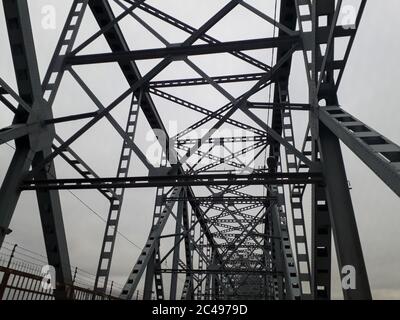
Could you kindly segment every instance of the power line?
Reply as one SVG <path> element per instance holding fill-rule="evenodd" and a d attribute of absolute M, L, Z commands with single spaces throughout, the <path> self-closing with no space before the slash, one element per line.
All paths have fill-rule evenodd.
<path fill-rule="evenodd" d="M 30 255 L 28 255 L 24 253 L 18 252 L 19 249 L 30 253 L 34 255 L 42 257 L 47 259 L 47 257 L 37 252 L 31 250 L 19 245 L 17 245 L 16 249 L 14 254 L 22 255 L 29 258 L 43 263 L 47 263 L 48 262 Z M 77 272 L 76 277 L 83 278 L 92 282 L 96 277 L 95 275 L 79 267 L 71 266 L 71 271 L 74 273 L 75 269 L 80 272 L 86 274 L 84 275 L 78 273 Z M 34 262 L 19 258 L 20 257 L 15 257 L 15 259 L 20 260 L 27 263 L 32 264 L 39 267 L 43 267 L 40 265 Z M 120 288 L 121 288 L 122 284 L 117 282 L 113 281 L 115 287 Z M 8 245 L 13 247 L 15 244 L 4 240 L 4 244 Z M 4 249 L 10 252 L 13 250 L 4 246 L 0 249 Z M 8 254 L 0 253 L 3 255 L 9 257 L 12 255 Z"/>
<path fill-rule="evenodd" d="M 103 217 L 78 196 L 76 194 L 69 190 L 66 190 L 74 197 L 92 213 L 105 223 L 107 223 L 106 219 Z M 136 248 L 141 251 L 143 249 L 131 240 L 128 237 L 118 230 L 117 229 L 117 234 L 118 234 L 128 242 Z M 14 147 L 7 142 L 6 141 L 6 145 L 15 150 L 15 147 Z M 55 178 L 53 175 L 52 176 Z"/>
<path fill-rule="evenodd" d="M 22 246 L 18 245 L 18 247 L 17 248 L 30 253 L 44 258 L 47 259 L 47 256 L 46 256 L 35 251 L 33 251 L 30 249 L 28 249 Z M 16 244 L 14 243 L 9 242 L 5 240 L 4 240 L 3 242 L 9 245 L 13 246 Z"/>
<path fill-rule="evenodd" d="M 15 256 L 16 254 L 25 256 L 31 259 L 33 259 L 44 263 L 48 263 L 44 261 L 23 253 L 16 251 L 19 249 L 31 252 L 34 254 L 42 256 L 40 254 L 28 249 L 24 248 L 18 245 L 17 248 L 15 252 L 14 251 L 13 261 L 15 260 L 17 262 L 16 267 L 20 267 L 29 269 L 38 268 L 35 270 L 39 271 L 43 266 L 31 261 Z M 93 286 L 94 284 L 95 275 L 87 271 L 80 268 L 76 267 L 77 272 L 75 275 L 75 280 L 77 279 L 82 285 L 85 281 L 85 285 Z M 0 253 L 0 257 L 5 261 L 10 259 L 11 254 L 4 253 Z M 113 283 L 113 287 L 120 289 L 122 289 L 122 284 L 115 281 L 109 281 Z M 13 250 L 8 248 L 4 246 L 0 249 L 4 249 L 10 252 Z M 71 266 L 71 271 L 75 271 L 75 267 Z M 12 243 L 4 241 L 9 245 L 13 245 Z M 20 262 L 25 264 L 23 265 L 19 265 Z"/>
<path fill-rule="evenodd" d="M 90 211 L 88 212 L 93 214 L 99 219 L 105 223 L 107 223 L 106 219 L 103 217 L 78 196 L 70 190 L 66 190 L 85 207 Z M 128 237 L 118 230 L 117 229 L 117 234 L 119 235 L 129 243 L 137 249 L 141 251 L 143 249 L 131 240 Z M 47 257 L 43 255 L 34 252 L 28 249 L 26 249 L 20 246 L 17 246 L 24 250 L 33 254 L 36 254 L 42 257 L 47 259 Z M 16 150 L 16 148 L 7 142 L 4 143 L 9 147 L 14 150 Z M 91 275 L 91 276 L 96 277 L 96 276 L 88 272 L 81 269 L 82 268 L 76 268 L 79 270 Z M 38 261 L 45 262 L 42 260 L 32 258 Z M 55 178 L 51 173 L 48 173 L 51 175 Z M 6 242 L 10 245 L 12 243 Z M 29 160 L 33 161 L 33 158 Z M 72 265 L 70 269 L 73 269 Z M 123 285 L 119 284 L 117 285 L 121 286 Z M 29 261 L 24 260 L 27 262 Z M 112 281 L 115 283 L 117 282 Z"/>

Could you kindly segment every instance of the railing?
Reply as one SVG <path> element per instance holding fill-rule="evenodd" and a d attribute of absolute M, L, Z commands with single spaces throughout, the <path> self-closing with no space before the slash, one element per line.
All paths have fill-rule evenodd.
<path fill-rule="evenodd" d="M 38 275 L 6 267 L 0 266 L 1 283 L 0 286 L 0 300 L 54 300 L 53 291 L 52 289 L 47 289 L 43 284 L 43 277 Z M 77 286 L 73 286 L 74 296 L 74 300 L 92 300 L 94 293 L 96 300 L 115 300 L 119 297 L 100 293 L 95 293 L 92 290 Z"/>
<path fill-rule="evenodd" d="M 43 256 L 27 249 L 15 245 L 11 248 L 7 248 L 7 243 L 0 253 L 0 300 L 54 300 L 53 289 L 49 289 L 42 273 L 42 267 L 47 264 Z M 76 267 L 72 269 L 73 279 L 73 285 L 70 287 L 74 293 L 73 300 L 117 300 L 121 287 L 111 280 L 105 293 L 94 291 L 94 276 L 88 272 Z M 35 261 L 42 263 L 38 265 Z M 8 249 L 7 253 L 3 252 Z"/>

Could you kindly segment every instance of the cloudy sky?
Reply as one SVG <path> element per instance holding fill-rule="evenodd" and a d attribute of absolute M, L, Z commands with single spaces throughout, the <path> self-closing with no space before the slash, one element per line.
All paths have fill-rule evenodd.
<path fill-rule="evenodd" d="M 400 70 L 397 53 L 400 48 L 397 33 L 400 27 L 400 20 L 396 18 L 400 3 L 396 0 L 377 1 L 369 0 L 339 92 L 339 99 L 343 108 L 395 142 L 400 143 L 399 112 L 400 91 L 397 87 L 397 75 Z M 400 243 L 397 238 L 400 221 L 400 202 L 397 196 L 368 169 L 365 165 L 344 146 L 344 157 L 365 258 L 374 298 L 400 298 Z M 108 202 L 97 191 L 62 191 L 61 196 L 71 264 L 95 274 L 105 223 L 97 216 L 106 217 L 108 209 Z M 120 283 L 124 282 L 139 253 L 139 249 L 145 242 L 151 223 L 155 189 L 131 189 L 126 192 L 120 226 L 121 233 L 129 239 L 118 235 L 111 278 Z M 41 0 L 27 0 L 30 6 L 33 31 L 41 76 L 45 73 L 65 20 L 71 1 Z M 74 150 L 102 176 L 114 176 L 122 141 L 108 122 L 103 120 L 73 144 Z M 31 192 L 23 192 L 10 227 L 14 231 L 6 240 L 43 254 L 44 246 L 35 194 Z M 240 7 L 233 11 L 208 33 L 221 41 L 267 37 L 272 36 L 272 26 Z M 82 66 L 75 69 L 102 102 L 106 106 L 128 87 L 114 63 L 93 66 Z M 153 0 L 148 3 L 198 28 L 228 1 L 164 0 Z M 64 78 L 53 108 L 55 116 L 60 116 L 97 110 L 68 73 Z M 215 55 L 212 60 L 208 57 L 192 57 L 192 61 L 211 76 L 260 71 L 227 55 Z M 202 86 L 183 90 L 171 89 L 165 91 L 214 110 L 227 103 L 227 99 L 210 87 Z M 155 48 L 164 46 L 130 16 L 120 23 L 131 49 Z M 158 98 L 154 98 L 160 114 L 167 124 L 176 125 L 180 130 L 203 117 L 195 113 L 186 111 Z M 303 57 L 299 52 L 294 57 L 290 91 L 292 102 L 307 102 Z M 178 43 L 188 38 L 186 34 L 138 10 L 138 15 L 161 33 L 169 43 Z M 15 89 L 15 80 L 8 46 L 3 46 L 0 56 L 0 76 Z M 160 74 L 157 79 L 179 78 L 196 76 L 195 72 L 180 61 L 174 63 Z M 151 145 L 149 128 L 144 117 L 139 117 L 136 142 L 145 150 Z M 78 45 L 98 30 L 91 13 L 87 11 L 77 41 Z M 0 182 L 4 176 L 14 151 L 10 146 L 0 145 Z M 62 137 L 67 138 L 83 125 L 84 120 L 58 126 L 57 133 Z M 109 52 L 105 41 L 99 38 L 81 53 Z M 75 177 L 73 170 L 60 159 L 56 159 L 58 177 Z M 274 1 L 248 0 L 256 8 L 273 15 Z M 295 114 L 296 134 L 300 143 L 306 124 L 305 115 Z M 128 104 L 127 99 L 112 114 L 123 127 Z M 42 28 L 45 14 L 53 9 L 56 14 L 55 28 Z M 139 159 L 133 157 L 131 175 L 146 175 L 146 171 Z M 236 97 L 247 90 L 251 84 L 223 86 Z M 13 115 L 3 106 L 0 113 L 0 128 L 9 125 Z M 0 41 L 5 44 L 8 40 L 4 20 L 4 14 L 0 8 Z M 257 50 L 248 53 L 268 63 L 272 51 Z M 333 265 L 334 274 L 333 297 L 340 298 L 336 262 L 334 258 Z M 152 60 L 138 63 L 142 73 L 146 72 L 159 61 Z M 267 92 L 261 92 L 253 101 L 265 99 Z M 121 12 L 118 6 L 114 4 L 115 13 Z M 344 1 L 349 4 L 355 1 Z"/>

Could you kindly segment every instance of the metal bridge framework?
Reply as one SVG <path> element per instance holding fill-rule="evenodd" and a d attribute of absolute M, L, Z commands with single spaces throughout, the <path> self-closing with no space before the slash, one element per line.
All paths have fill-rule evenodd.
<path fill-rule="evenodd" d="M 280 0 L 277 17 L 273 17 L 240 0 L 230 0 L 200 27 L 195 28 L 141 0 L 74 0 L 44 80 L 40 81 L 27 0 L 2 0 L 17 84 L 15 91 L 0 78 L 0 103 L 15 114 L 12 125 L 0 130 L 0 145 L 14 140 L 16 149 L 0 190 L 0 246 L 9 232 L 9 225 L 21 193 L 26 190 L 36 190 L 48 261 L 56 268 L 57 282 L 54 297 L 58 300 L 75 297 L 58 189 L 97 189 L 110 203 L 97 271 L 93 298 L 105 297 L 124 196 L 125 188 L 156 188 L 152 225 L 145 245 L 132 267 L 119 298 L 131 300 L 142 284 L 144 299 L 331 299 L 331 235 L 334 240 L 339 268 L 350 265 L 356 269 L 356 288 L 343 290 L 345 299 L 371 299 L 371 293 L 356 223 L 339 141 L 343 141 L 395 194 L 400 195 L 400 147 L 350 114 L 340 106 L 337 93 L 366 2 L 358 1 L 354 25 L 341 25 L 339 19 L 342 8 L 342 0 Z M 109 121 L 123 140 L 116 177 L 100 177 L 73 149 L 73 143 L 103 118 Z M 206 33 L 239 5 L 263 20 L 266 25 L 273 25 L 277 31 L 274 37 L 236 41 L 217 40 Z M 77 65 L 116 62 L 130 87 L 108 105 L 104 105 L 74 69 Z M 99 111 L 58 118 L 53 117 L 52 108 L 65 72 L 69 73 L 97 107 Z M 193 62 L 191 56 L 227 53 L 259 69 L 257 73 L 210 76 Z M 205 117 L 171 138 L 153 100 L 154 96 L 173 102 L 179 110 L 193 110 Z M 210 85 L 230 102 L 214 111 L 167 93 L 165 88 Z M 131 50 L 118 23 L 130 15 L 164 44 L 161 49 Z M 134 140 L 140 112 L 160 140 L 163 153 L 159 168 L 150 163 Z M 309 94 L 308 103 L 297 103 L 289 99 L 289 86 L 292 57 L 296 51 L 303 51 Z M 136 14 L 142 11 L 186 33 L 188 38 L 180 44 L 171 44 Z M 182 61 L 198 74 L 197 78 L 154 80 L 156 76 L 175 61 Z M 75 41 L 85 14 L 93 13 L 99 31 L 77 47 Z M 293 119 L 298 111 L 309 114 L 308 128 L 301 147 L 296 146 Z M 65 140 L 56 134 L 55 124 L 87 118 L 87 123 Z M 57 179 L 53 159 L 61 156 L 82 178 Z M 109 53 L 79 54 L 82 50 L 99 37 L 103 37 L 111 49 Z M 121 127 L 111 114 L 125 99 L 131 100 L 125 128 Z M 148 169 L 149 176 L 133 177 L 128 175 L 133 152 Z M 270 66 L 244 52 L 258 49 L 272 49 L 276 57 Z M 311 238 L 307 238 L 304 208 L 306 186 L 311 187 Z M 251 82 L 250 89 L 238 97 L 232 96 L 221 84 Z M 240 160 L 240 156 L 255 151 L 255 159 L 269 153 L 265 167 L 255 167 Z M 247 135 L 215 138 L 214 133 L 226 125 L 242 129 Z M 273 90 L 273 99 L 268 102 L 255 102 L 250 99 L 265 88 Z M 145 74 L 141 74 L 136 62 L 149 59 L 162 59 Z M 192 139 L 188 134 L 212 122 L 212 129 L 199 139 Z M 261 119 L 254 110 L 271 110 L 271 122 Z M 248 145 L 235 153 L 227 145 L 245 141 Z M 220 147 L 228 149 L 227 157 L 217 156 L 210 151 Z M 175 226 L 174 234 L 166 234 L 165 227 L 172 220 Z M 234 114 L 240 111 L 247 117 L 245 122 L 235 120 Z M 260 194 L 248 193 L 248 186 L 259 186 Z M 122 13 L 114 15 L 110 2 L 119 6 Z M 337 39 L 346 39 L 346 45 L 339 48 L 335 45 Z M 198 193 L 199 186 L 208 191 L 208 195 Z M 184 275 L 184 285 L 178 286 L 178 278 Z M 189 158 L 198 160 L 193 166 L 188 164 Z M 173 263 L 168 267 L 164 267 L 167 260 Z M 165 240 L 172 239 L 172 248 Z"/>

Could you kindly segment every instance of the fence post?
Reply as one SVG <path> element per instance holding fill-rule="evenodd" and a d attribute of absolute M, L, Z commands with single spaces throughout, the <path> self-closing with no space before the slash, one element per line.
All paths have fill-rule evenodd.
<path fill-rule="evenodd" d="M 10 275 L 9 269 L 11 265 L 17 245 L 18 244 L 15 244 L 11 252 L 11 253 L 7 266 L 7 270 L 4 271 L 4 275 L 2 281 L 0 285 L 0 300 L 3 300 L 4 293 L 7 286 L 7 285 Z"/>
<path fill-rule="evenodd" d="M 79 268 L 75 267 L 74 273 L 72 281 L 73 286 L 75 282 L 78 269 Z"/>
<path fill-rule="evenodd" d="M 111 300 L 112 294 L 113 285 L 114 281 L 112 281 L 111 284 L 109 295 L 109 299 Z"/>

